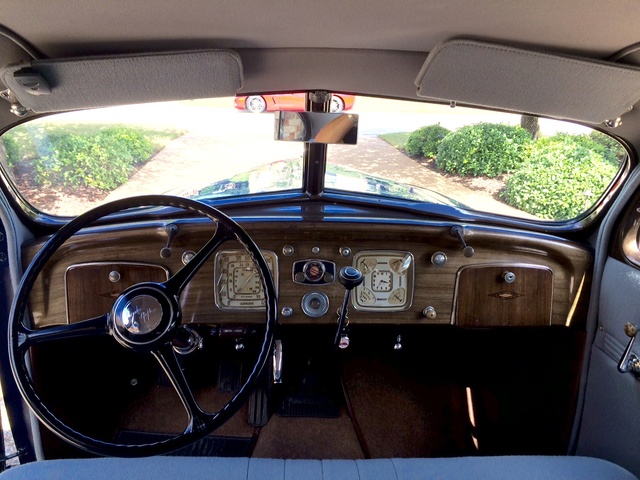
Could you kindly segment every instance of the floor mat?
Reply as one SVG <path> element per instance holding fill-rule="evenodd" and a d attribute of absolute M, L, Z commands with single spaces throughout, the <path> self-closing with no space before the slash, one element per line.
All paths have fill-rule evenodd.
<path fill-rule="evenodd" d="M 341 411 L 337 418 L 285 417 L 273 415 L 265 427 L 261 429 L 258 440 L 253 453 L 253 457 L 262 458 L 310 459 L 360 459 L 364 457 L 351 421 L 345 411 Z"/>
<path fill-rule="evenodd" d="M 208 436 L 188 446 L 168 454 L 173 456 L 238 457 L 249 457 L 255 443 L 253 438 L 235 437 L 226 437 Z M 172 435 L 145 432 L 127 431 L 123 431 L 118 436 L 117 441 L 126 444 L 141 444 L 161 441 L 171 438 Z"/>
<path fill-rule="evenodd" d="M 346 363 L 343 372 L 343 384 L 346 396 L 351 405 L 352 418 L 366 456 L 371 458 L 392 457 L 449 457 L 469 454 L 471 445 L 469 419 L 463 389 L 445 384 L 427 384 L 408 376 L 398 369 L 375 358 L 359 358 Z"/>

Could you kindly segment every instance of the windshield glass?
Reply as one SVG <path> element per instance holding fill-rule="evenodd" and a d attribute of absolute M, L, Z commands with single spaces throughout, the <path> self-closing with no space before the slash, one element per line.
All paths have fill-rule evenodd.
<path fill-rule="evenodd" d="M 276 167 L 270 168 L 248 187 L 248 172 L 257 167 L 280 161 L 300 162 L 303 150 L 302 144 L 273 141 L 273 114 L 253 115 L 234 108 L 234 97 L 213 99 L 117 107 L 59 114 L 41 118 L 16 127 L 3 135 L 0 144 L 0 157 L 10 176 L 25 199 L 40 211 L 53 215 L 74 216 L 102 203 L 130 196 L 149 194 L 171 194 L 195 198 L 301 188 L 301 178 Z M 270 182 L 276 176 L 278 181 Z"/>
<path fill-rule="evenodd" d="M 414 200 L 439 202 L 474 210 L 528 219 L 562 221 L 578 217 L 597 203 L 614 179 L 627 157 L 627 151 L 613 138 L 587 127 L 566 122 L 476 109 L 393 100 L 358 97 L 353 110 L 359 114 L 358 146 L 329 145 L 326 187 Z M 356 178 L 346 169 L 356 169 L 364 174 Z"/>
<path fill-rule="evenodd" d="M 70 216 L 79 214 L 98 204 L 134 195 L 166 193 L 202 199 L 211 199 L 277 191 L 301 191 L 303 143 L 274 141 L 274 110 L 303 110 L 304 94 L 281 94 L 130 106 L 58 114 L 33 120 L 7 131 L 0 140 L 0 163 L 23 197 L 37 209 L 50 215 Z M 626 150 L 610 137 L 586 127 L 563 122 L 489 111 L 337 94 L 331 110 L 344 112 L 358 127 L 357 145 L 329 145 L 324 189 L 439 204 L 527 219 L 562 221 L 581 216 L 600 200 L 626 160 Z"/>

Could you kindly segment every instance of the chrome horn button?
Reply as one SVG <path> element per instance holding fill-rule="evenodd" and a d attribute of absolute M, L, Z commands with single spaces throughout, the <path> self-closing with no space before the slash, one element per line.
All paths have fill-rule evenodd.
<path fill-rule="evenodd" d="M 168 341 L 180 323 L 181 314 L 179 306 L 176 300 L 165 292 L 161 284 L 139 284 L 124 292 L 116 301 L 112 309 L 112 333 L 115 339 L 124 346 L 136 350 L 150 351 L 160 343 Z"/>
<path fill-rule="evenodd" d="M 116 320 L 120 325 L 119 325 L 130 333 L 136 335 L 145 335 L 151 333 L 158 328 L 163 318 L 163 311 L 161 303 L 155 298 L 149 295 L 139 295 L 134 297 L 126 303 L 121 313 Z"/>

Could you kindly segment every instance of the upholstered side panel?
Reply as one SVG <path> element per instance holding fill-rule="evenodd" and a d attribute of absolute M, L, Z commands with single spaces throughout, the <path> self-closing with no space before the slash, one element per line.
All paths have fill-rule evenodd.
<path fill-rule="evenodd" d="M 583 417 L 578 444 L 577 454 L 602 457 L 620 464 L 640 476 L 640 457 L 638 453 L 638 443 L 640 436 L 640 381 L 635 380 L 631 374 L 622 374 L 617 371 L 617 365 L 629 340 L 624 333 L 623 327 L 628 321 L 640 326 L 640 271 L 616 260 L 609 258 L 604 271 L 600 299 L 599 326 L 591 356 Z M 640 356 L 640 344 L 636 343 L 635 353 Z"/>

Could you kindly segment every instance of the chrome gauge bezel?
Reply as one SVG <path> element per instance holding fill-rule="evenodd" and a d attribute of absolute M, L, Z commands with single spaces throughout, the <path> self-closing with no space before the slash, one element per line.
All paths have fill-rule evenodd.
<path fill-rule="evenodd" d="M 220 251 L 216 253 L 214 263 L 214 293 L 215 303 L 218 309 L 228 311 L 265 310 L 265 298 L 262 284 L 258 277 L 260 288 L 259 292 L 251 293 L 244 293 L 234 292 L 232 297 L 234 277 L 225 271 L 224 262 L 230 263 L 233 262 L 244 264 L 254 270 L 254 275 L 258 273 L 257 267 L 246 250 L 241 249 Z M 278 288 L 278 258 L 274 251 L 266 250 L 262 250 L 262 253 L 271 271 L 276 288 Z M 251 277 L 247 277 L 247 281 L 251 281 Z"/>
<path fill-rule="evenodd" d="M 381 311 L 390 312 L 405 311 L 412 307 L 414 289 L 415 261 L 412 253 L 407 251 L 385 250 L 372 250 L 370 251 L 360 251 L 355 254 L 353 260 L 353 266 L 362 271 L 364 278 L 363 283 L 354 289 L 351 299 L 352 306 L 359 311 Z M 394 260 L 408 261 L 410 262 L 402 274 L 398 270 L 405 267 L 391 268 L 390 263 Z M 403 289 L 404 295 L 403 300 L 393 300 L 398 298 L 399 289 Z M 370 298 L 374 298 L 373 303 L 367 303 L 365 298 Z M 380 283 L 374 286 L 374 281 Z"/>

